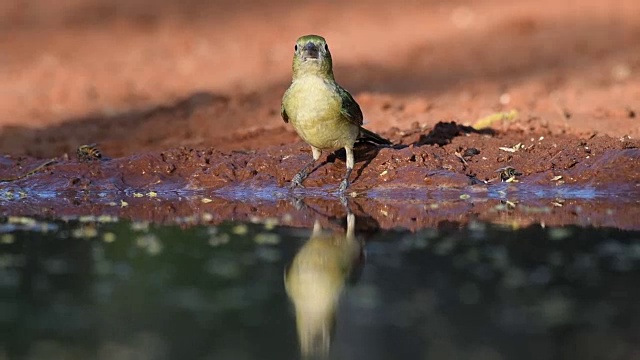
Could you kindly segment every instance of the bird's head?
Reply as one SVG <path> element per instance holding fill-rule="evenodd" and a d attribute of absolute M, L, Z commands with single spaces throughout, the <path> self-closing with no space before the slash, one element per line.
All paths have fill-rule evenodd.
<path fill-rule="evenodd" d="M 294 78 L 305 75 L 317 75 L 319 76 L 333 78 L 332 63 L 331 54 L 325 39 L 317 35 L 306 35 L 297 39 L 294 49 L 293 66 L 293 74 Z"/>

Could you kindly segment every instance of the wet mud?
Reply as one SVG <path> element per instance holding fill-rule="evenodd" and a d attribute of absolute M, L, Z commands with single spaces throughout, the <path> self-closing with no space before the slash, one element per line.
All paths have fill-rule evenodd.
<path fill-rule="evenodd" d="M 508 226 L 520 227 L 535 223 L 554 225 L 578 224 L 636 229 L 640 228 L 637 218 L 640 214 L 640 141 L 601 136 L 583 140 L 574 136 L 543 136 L 514 132 L 481 132 L 453 123 L 439 123 L 432 129 L 417 128 L 386 134 L 398 145 L 388 148 L 359 146 L 352 184 L 345 196 L 349 207 L 358 215 L 372 218 L 371 229 L 401 227 L 415 229 L 447 222 L 465 223 L 476 220 L 503 223 Z M 59 217 L 94 215 L 110 215 L 138 221 L 199 223 L 276 218 L 294 225 L 308 225 L 314 213 L 343 214 L 346 210 L 337 189 L 345 168 L 344 155 L 339 151 L 323 156 L 323 164 L 306 180 L 304 188 L 289 189 L 289 181 L 311 156 L 308 146 L 298 142 L 290 145 L 268 147 L 252 151 L 223 152 L 213 149 L 180 148 L 119 158 L 105 158 L 93 161 L 60 158 L 26 177 L 17 179 L 21 174 L 38 167 L 45 160 L 25 157 L 3 157 L 0 177 L 8 181 L 0 184 L 1 216 L 34 216 Z M 510 166 L 518 175 L 511 178 L 502 174 Z"/>

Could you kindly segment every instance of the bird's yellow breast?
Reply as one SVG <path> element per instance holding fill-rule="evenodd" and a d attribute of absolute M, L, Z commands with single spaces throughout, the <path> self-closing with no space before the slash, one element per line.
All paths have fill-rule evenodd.
<path fill-rule="evenodd" d="M 290 121 L 302 139 L 309 144 L 319 149 L 333 149 L 347 146 L 352 147 L 359 133 L 359 127 L 345 118 L 341 111 L 342 101 L 333 83 L 318 76 L 304 76 L 293 81 L 283 100 L 283 104 Z"/>

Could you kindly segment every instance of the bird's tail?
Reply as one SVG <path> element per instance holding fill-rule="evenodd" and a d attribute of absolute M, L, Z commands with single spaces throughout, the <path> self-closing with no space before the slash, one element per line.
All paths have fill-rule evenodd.
<path fill-rule="evenodd" d="M 360 134 L 358 138 L 359 141 L 362 141 L 371 143 L 375 145 L 380 145 L 385 146 L 392 145 L 391 141 L 385 138 L 384 138 L 377 134 L 362 127 L 360 127 Z"/>

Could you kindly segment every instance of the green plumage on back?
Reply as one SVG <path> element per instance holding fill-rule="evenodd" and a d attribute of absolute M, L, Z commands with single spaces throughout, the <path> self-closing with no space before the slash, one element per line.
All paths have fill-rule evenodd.
<path fill-rule="evenodd" d="M 359 126 L 363 125 L 363 115 L 361 110 L 358 104 L 353 98 L 350 93 L 337 84 L 336 83 L 337 90 L 342 101 L 341 113 L 346 118 L 352 123 Z"/>

